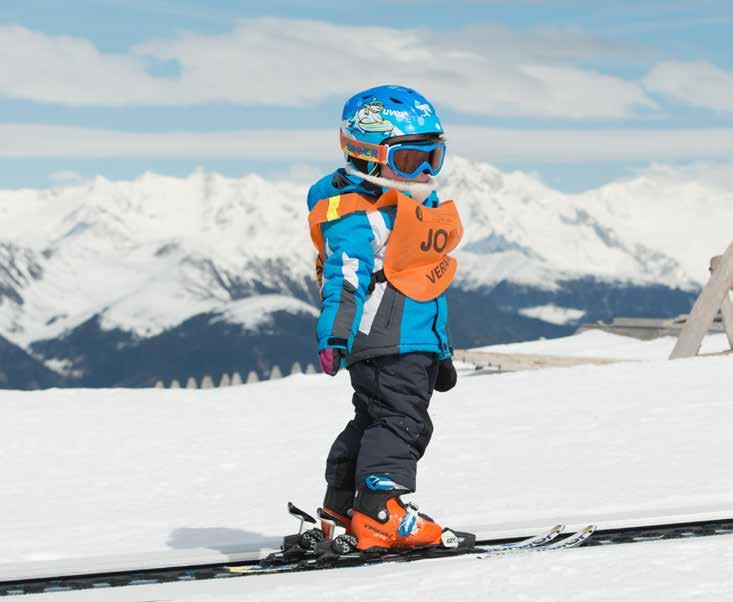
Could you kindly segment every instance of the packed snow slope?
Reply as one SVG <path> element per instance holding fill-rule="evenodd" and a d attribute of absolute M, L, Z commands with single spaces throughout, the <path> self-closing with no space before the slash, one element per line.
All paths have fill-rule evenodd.
<path fill-rule="evenodd" d="M 305 184 L 268 180 L 252 174 L 235 180 L 199 170 L 182 179 L 149 173 L 133 181 L 113 182 L 100 177 L 78 185 L 48 190 L 0 191 L 0 335 L 24 347 L 35 341 L 54 339 L 96 317 L 104 330 L 119 329 L 141 338 L 156 335 L 196 315 L 227 312 L 230 303 L 259 294 L 279 294 L 317 305 L 312 273 L 314 253 L 306 229 Z M 442 179 L 441 195 L 458 201 L 466 228 L 457 287 L 470 290 L 508 282 L 551 290 L 564 281 L 586 278 L 691 289 L 705 281 L 708 258 L 730 243 L 729 223 L 733 222 L 733 191 L 672 170 L 658 170 L 584 194 L 569 196 L 552 190 L 527 173 L 503 173 L 489 165 L 453 158 Z M 248 324 L 256 322 L 257 312 L 243 317 Z"/>
<path fill-rule="evenodd" d="M 127 554 L 256 542 L 291 531 L 294 522 L 284 511 L 288 499 L 313 511 L 322 500 L 324 463 L 331 441 L 352 414 L 348 374 L 332 379 L 324 375 L 300 376 L 253 385 L 205 391 L 171 390 L 55 390 L 26 393 L 0 390 L 5 428 L 2 448 L 3 494 L 0 498 L 0 563 L 91 556 Z M 455 528 L 513 524 L 553 524 L 580 516 L 599 518 L 621 512 L 659 516 L 690 508 L 733 510 L 733 480 L 730 475 L 733 372 L 731 356 L 674 361 L 646 361 L 488 376 L 463 375 L 454 391 L 435 395 L 430 408 L 436 432 L 419 470 L 417 500 L 423 510 Z"/>

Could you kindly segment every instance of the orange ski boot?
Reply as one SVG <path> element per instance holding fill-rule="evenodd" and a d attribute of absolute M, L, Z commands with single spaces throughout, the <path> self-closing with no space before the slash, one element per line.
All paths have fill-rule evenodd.
<path fill-rule="evenodd" d="M 409 493 L 408 489 L 399 485 L 387 477 L 371 475 L 366 478 L 366 486 L 359 490 L 355 499 L 351 526 L 354 536 L 358 538 L 357 549 L 361 551 L 377 552 L 432 547 L 456 548 L 474 544 L 466 538 L 469 534 L 456 534 L 448 529 L 444 529 L 429 517 L 419 513 L 416 505 L 412 503 L 405 504 L 400 498 L 400 494 Z"/>

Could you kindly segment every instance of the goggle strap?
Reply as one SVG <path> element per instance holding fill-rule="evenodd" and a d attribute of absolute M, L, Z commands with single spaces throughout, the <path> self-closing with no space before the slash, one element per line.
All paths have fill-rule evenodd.
<path fill-rule="evenodd" d="M 416 150 L 426 152 L 430 152 L 440 147 L 445 147 L 445 141 L 439 140 L 431 144 L 410 142 L 396 143 L 388 146 L 389 149 L 394 151 L 401 150 Z"/>
<path fill-rule="evenodd" d="M 347 136 L 341 130 L 340 135 L 340 144 L 343 152 L 353 157 L 367 161 L 383 164 L 387 164 L 388 147 L 385 145 L 379 145 L 361 141 L 355 139 Z"/>

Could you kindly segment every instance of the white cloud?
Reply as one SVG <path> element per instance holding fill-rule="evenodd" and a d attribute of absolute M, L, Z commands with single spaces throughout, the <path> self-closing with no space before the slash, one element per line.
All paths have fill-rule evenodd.
<path fill-rule="evenodd" d="M 49 174 L 49 179 L 54 182 L 61 184 L 72 184 L 80 182 L 84 179 L 82 175 L 76 172 L 68 170 L 59 170 Z"/>
<path fill-rule="evenodd" d="M 0 158 L 162 158 L 177 159 L 184 158 L 235 159 L 299 161 L 310 160 L 330 160 L 340 157 L 337 129 L 329 130 L 304 130 L 258 129 L 223 132 L 167 132 L 163 133 L 131 132 L 36 124 L 0 124 Z"/>
<path fill-rule="evenodd" d="M 445 33 L 372 26 L 348 26 L 315 21 L 272 18 L 244 19 L 232 32 L 216 35 L 183 33 L 172 39 L 150 40 L 121 55 L 102 53 L 87 40 L 68 37 L 55 37 L 18 27 L 0 27 L 0 94 L 17 98 L 74 105 L 184 105 L 227 101 L 245 105 L 303 106 L 332 96 L 345 97 L 368 86 L 391 82 L 414 86 L 442 106 L 473 114 L 556 116 L 575 118 L 620 118 L 657 106 L 637 82 L 625 80 L 576 65 L 600 58 L 626 57 L 630 51 L 587 35 L 554 32 L 516 33 L 497 27 L 477 27 Z M 155 77 L 146 70 L 151 61 L 171 61 L 179 67 L 177 77 Z"/>
<path fill-rule="evenodd" d="M 82 39 L 65 36 L 54 37 L 15 26 L 0 26 L 0 95 L 16 98 L 72 105 L 90 105 L 94 104 L 117 105 L 151 102 L 165 97 L 166 82 L 147 75 L 142 61 L 137 57 L 99 53 L 92 43 Z"/>
<path fill-rule="evenodd" d="M 707 62 L 699 61 L 695 62 L 664 62 L 653 67 L 644 80 L 646 87 L 651 91 L 691 105 L 722 112 L 733 112 L 733 73 L 719 68 Z"/>
<path fill-rule="evenodd" d="M 338 146 L 336 129 L 287 130 L 258 129 L 211 133 L 183 132 L 159 133 L 140 133 L 28 124 L 0 125 L 0 158 L 48 158 L 105 159 L 109 158 L 222 159 L 281 161 L 290 163 L 317 162 L 340 162 L 342 156 Z M 673 130 L 632 129 L 512 129 L 458 126 L 447 130 L 450 153 L 494 163 L 529 162 L 554 164 L 617 161 L 696 161 L 732 158 L 733 154 L 733 129 L 695 129 Z"/>
<path fill-rule="evenodd" d="M 447 130 L 449 143 L 463 156 L 480 158 L 495 163 L 518 161 L 527 161 L 556 164 L 576 164 L 588 162 L 621 161 L 685 161 L 733 157 L 733 128 L 703 129 L 678 129 L 672 130 L 629 128 L 579 129 L 515 129 L 452 127 Z"/>
<path fill-rule="evenodd" d="M 313 163 L 295 163 L 289 166 L 286 177 L 288 181 L 303 182 L 303 183 L 316 181 L 323 176 L 323 171 L 315 166 Z"/>

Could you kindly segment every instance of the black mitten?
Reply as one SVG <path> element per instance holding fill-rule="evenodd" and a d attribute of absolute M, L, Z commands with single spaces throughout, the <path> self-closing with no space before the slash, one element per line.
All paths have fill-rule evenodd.
<path fill-rule="evenodd" d="M 457 374 L 451 358 L 447 358 L 440 361 L 437 378 L 434 389 L 439 392 L 445 392 L 450 390 L 457 384 Z"/>

